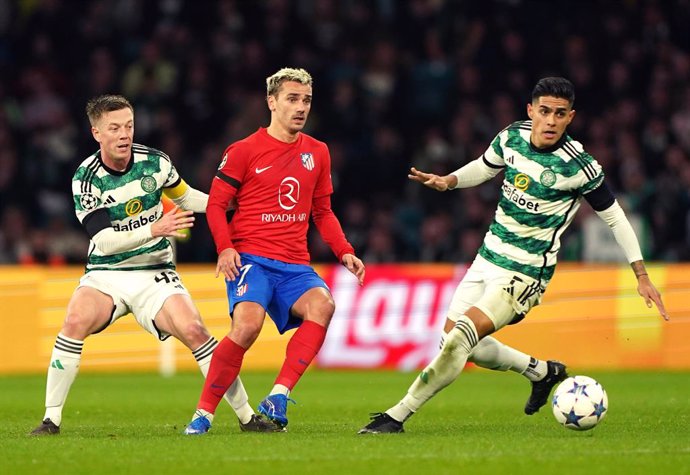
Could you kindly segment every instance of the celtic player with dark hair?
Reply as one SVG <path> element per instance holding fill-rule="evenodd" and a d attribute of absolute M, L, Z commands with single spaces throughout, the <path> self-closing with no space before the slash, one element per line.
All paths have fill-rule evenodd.
<path fill-rule="evenodd" d="M 360 433 L 403 433 L 403 423 L 437 393 L 454 381 L 460 374 L 467 361 L 473 361 L 486 368 L 501 369 L 516 364 L 528 365 L 551 378 L 545 383 L 535 382 L 524 412 L 532 414 L 544 404 L 555 383 L 565 378 L 565 365 L 555 361 L 541 362 L 504 345 L 489 336 L 507 325 L 519 322 L 539 303 L 555 269 L 561 236 L 573 219 L 583 198 L 610 227 L 617 242 L 622 249 L 637 279 L 637 291 L 650 308 L 655 304 L 661 316 L 669 320 L 660 295 L 646 271 L 639 244 L 631 225 L 606 183 L 602 168 L 581 144 L 566 134 L 566 129 L 575 116 L 574 103 L 575 95 L 572 83 L 563 77 L 546 77 L 537 82 L 527 107 L 528 120 L 515 122 L 499 133 L 482 156 L 448 175 L 440 176 L 411 168 L 410 179 L 438 191 L 476 186 L 504 171 L 501 194 L 494 218 L 474 261 L 455 291 L 447 315 L 444 342 L 439 353 L 414 381 L 401 401 L 383 413 L 376 413 Z"/>
<path fill-rule="evenodd" d="M 90 100 L 86 107 L 93 137 L 100 146 L 99 150 L 84 160 L 77 169 L 72 180 L 72 189 L 76 214 L 91 239 L 85 272 L 71 298 L 62 328 L 56 339 L 48 369 L 44 419 L 31 435 L 59 435 L 63 408 L 70 388 L 78 373 L 84 341 L 88 336 L 99 332 L 131 312 L 142 327 L 161 341 L 173 336 L 190 349 L 204 376 L 207 374 L 213 352 L 218 344 L 205 327 L 198 311 L 175 269 L 169 237 L 184 237 L 183 231 L 193 226 L 193 212 L 205 212 L 208 195 L 189 186 L 182 180 L 169 157 L 161 151 L 133 143 L 134 127 L 134 111 L 127 99 L 118 95 L 103 95 Z M 241 430 L 270 432 L 280 429 L 273 423 L 251 410 L 245 390 L 239 378 L 224 396 L 238 415 Z M 177 206 L 164 215 L 161 200 L 163 195 L 172 199 Z"/>

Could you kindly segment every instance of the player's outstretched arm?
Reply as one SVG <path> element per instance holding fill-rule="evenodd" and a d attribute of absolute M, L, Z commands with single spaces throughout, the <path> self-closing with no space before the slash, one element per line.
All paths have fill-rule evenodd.
<path fill-rule="evenodd" d="M 638 280 L 637 290 L 639 295 L 643 297 L 648 308 L 652 308 L 652 304 L 655 304 L 662 318 L 667 321 L 670 319 L 663 302 L 660 293 L 653 284 L 645 268 L 643 261 L 639 260 L 631 263 L 631 266 Z"/>
<path fill-rule="evenodd" d="M 408 175 L 408 178 L 435 190 L 443 192 L 453 188 L 457 185 L 457 177 L 451 174 L 442 177 L 435 174 L 422 172 L 413 167 L 412 167 Z"/>
<path fill-rule="evenodd" d="M 151 229 L 151 233 L 152 237 L 172 237 L 183 238 L 186 236 L 179 231 L 193 227 L 194 220 L 193 211 L 188 211 L 180 210 L 179 206 L 176 206 L 172 209 L 163 215 L 159 220 L 152 224 Z"/>
<path fill-rule="evenodd" d="M 342 256 L 342 264 L 352 273 L 356 276 L 358 280 L 360 285 L 363 285 L 364 280 L 365 276 L 365 267 L 363 262 L 353 254 L 347 253 Z"/>

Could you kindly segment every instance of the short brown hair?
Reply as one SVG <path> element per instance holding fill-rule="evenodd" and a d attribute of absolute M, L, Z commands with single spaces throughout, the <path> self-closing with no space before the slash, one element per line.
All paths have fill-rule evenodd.
<path fill-rule="evenodd" d="M 86 113 L 92 127 L 101 118 L 104 113 L 120 110 L 128 107 L 133 113 L 133 108 L 131 104 L 124 96 L 118 95 L 102 95 L 88 100 L 86 107 Z"/>

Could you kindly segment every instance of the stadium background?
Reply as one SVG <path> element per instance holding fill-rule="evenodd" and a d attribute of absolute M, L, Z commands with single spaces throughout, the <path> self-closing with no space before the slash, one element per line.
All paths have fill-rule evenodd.
<path fill-rule="evenodd" d="M 351 242 L 368 265 L 368 284 L 360 290 L 332 265 L 333 257 L 316 235 L 310 235 L 312 257 L 333 287 L 339 306 L 338 320 L 319 359 L 319 365 L 412 368 L 433 353 L 448 292 L 473 256 L 490 221 L 499 190 L 495 182 L 449 194 L 438 194 L 406 182 L 409 165 L 445 174 L 481 154 L 496 132 L 524 115 L 532 84 L 544 75 L 563 75 L 575 82 L 577 116 L 569 130 L 599 160 L 636 229 L 673 318 L 667 325 L 641 303 L 610 234 L 585 205 L 564 240 L 560 268 L 543 304 L 526 321 L 506 331 L 504 339 L 522 349 L 583 367 L 690 368 L 688 312 L 689 269 L 682 264 L 690 258 L 690 49 L 690 1 L 583 2 L 497 1 L 389 0 L 280 0 L 136 1 L 0 0 L 0 262 L 1 334 L 10 345 L 10 356 L 0 363 L 0 373 L 43 372 L 68 299 L 80 273 L 87 243 L 72 210 L 69 181 L 77 164 L 96 149 L 83 109 L 89 96 L 115 92 L 124 93 L 136 107 L 136 141 L 165 150 L 189 183 L 206 192 L 225 146 L 269 121 L 263 99 L 265 77 L 283 66 L 304 66 L 315 78 L 315 100 L 307 131 L 329 144 L 333 160 L 334 207 Z M 159 345 L 130 320 L 119 323 L 86 345 L 83 370 L 160 368 L 164 372 L 194 366 L 191 357 L 173 342 Z M 182 274 L 215 336 L 222 336 L 228 327 L 222 285 L 210 276 L 215 253 L 202 216 L 189 241 L 178 245 Z M 268 329 L 247 360 L 248 367 L 273 367 L 280 362 L 284 341 Z"/>

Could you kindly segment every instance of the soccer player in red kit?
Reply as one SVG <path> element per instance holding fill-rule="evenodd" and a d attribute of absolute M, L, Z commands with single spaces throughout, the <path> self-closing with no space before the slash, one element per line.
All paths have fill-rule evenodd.
<path fill-rule="evenodd" d="M 330 157 L 327 145 L 301 132 L 307 120 L 312 100 L 312 77 L 303 69 L 283 68 L 267 79 L 267 103 L 271 113 L 270 125 L 231 145 L 226 149 L 209 194 L 207 217 L 218 253 L 216 273 L 225 277 L 232 324 L 230 332 L 216 348 L 197 408 L 184 434 L 203 434 L 209 430 L 219 401 L 239 374 L 244 354 L 259 335 L 267 312 L 281 333 L 297 327 L 286 348 L 286 357 L 271 392 L 259 405 L 258 410 L 276 424 L 276 431 L 284 430 L 288 422 L 286 413 L 289 394 L 322 346 L 335 304 L 327 286 L 311 266 L 306 242 L 310 216 L 322 237 L 343 265 L 363 284 L 365 268 L 346 239 L 339 222 L 331 208 L 330 199 L 333 189 L 330 174 Z M 231 202 L 236 206 L 231 222 L 227 222 L 226 211 Z"/>

